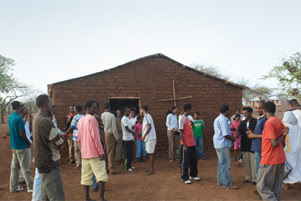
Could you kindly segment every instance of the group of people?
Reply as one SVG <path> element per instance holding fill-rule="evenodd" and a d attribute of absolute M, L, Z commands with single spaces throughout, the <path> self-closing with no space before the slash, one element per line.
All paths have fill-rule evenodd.
<path fill-rule="evenodd" d="M 74 169 L 81 169 L 81 183 L 84 187 L 85 191 L 85 199 L 90 201 L 89 190 L 90 185 L 94 191 L 100 190 L 100 200 L 104 200 L 105 182 L 108 181 L 108 174 L 114 175 L 121 173 L 116 170 L 116 160 L 120 161 L 124 159 L 124 168 L 129 171 L 136 169 L 132 165 L 134 145 L 134 140 L 136 137 L 137 155 L 142 161 L 146 156 L 146 152 L 150 161 L 148 175 L 154 174 L 154 155 L 156 143 L 156 135 L 154 123 L 146 105 L 140 108 L 140 115 L 136 116 L 133 112 L 131 119 L 131 110 L 128 106 L 123 109 L 124 115 L 121 117 L 121 110 L 117 111 L 116 117 L 110 111 L 110 103 L 104 103 L 104 113 L 100 114 L 99 104 L 95 101 L 91 100 L 86 101 L 84 106 L 85 114 L 81 113 L 83 109 L 81 105 L 74 106 L 70 106 L 70 114 L 66 116 L 64 129 L 62 132 L 57 126 L 57 122 L 55 117 L 56 109 L 47 95 L 41 95 L 36 98 L 36 104 L 38 108 L 38 114 L 33 118 L 24 105 L 17 101 L 12 102 L 12 107 L 14 111 L 9 118 L 9 126 L 13 153 L 10 182 L 10 192 L 16 192 L 24 190 L 19 181 L 24 177 L 28 192 L 33 193 L 32 200 L 65 200 L 65 197 L 60 167 L 61 159 L 59 150 L 64 145 L 64 139 L 67 140 L 69 148 L 69 163 L 72 164 L 76 163 Z M 33 143 L 34 157 L 34 163 L 36 168 L 34 180 L 30 172 L 31 156 L 30 149 L 31 143 Z"/>
<path fill-rule="evenodd" d="M 214 145 L 218 158 L 217 184 L 229 189 L 237 189 L 239 186 L 234 186 L 231 182 L 231 174 L 230 176 L 231 162 L 230 149 L 234 143 L 234 151 L 241 151 L 245 174 L 245 179 L 242 183 L 250 183 L 257 186 L 257 190 L 253 191 L 263 200 L 281 200 L 281 195 L 282 183 L 296 183 L 301 182 L 301 169 L 300 165 L 301 141 L 301 108 L 295 99 L 291 101 L 292 109 L 284 113 L 284 117 L 282 121 L 275 117 L 276 105 L 272 102 L 268 102 L 260 101 L 256 103 L 257 120 L 253 116 L 253 109 L 250 107 L 242 107 L 243 115 L 240 114 L 240 109 L 236 109 L 236 114 L 231 118 L 232 124 L 229 120 L 230 109 L 229 105 L 222 105 L 220 109 L 220 115 L 214 120 Z M 235 159 L 237 159 L 237 155 L 235 152 Z M 287 188 L 284 184 L 282 188 Z"/>
<path fill-rule="evenodd" d="M 110 103 L 103 104 L 104 113 L 100 114 L 100 104 L 92 100 L 85 101 L 84 108 L 80 105 L 70 106 L 70 114 L 66 116 L 63 132 L 58 128 L 55 116 L 56 108 L 47 95 L 41 95 L 36 98 L 36 104 L 39 110 L 35 118 L 29 113 L 26 107 L 17 101 L 12 102 L 13 113 L 9 116 L 9 126 L 13 153 L 10 182 L 10 191 L 15 192 L 24 190 L 21 184 L 23 179 L 27 185 L 27 191 L 33 193 L 32 200 L 65 200 L 60 164 L 61 164 L 60 149 L 66 139 L 69 147 L 69 164 L 75 164 L 74 169 L 81 169 L 81 182 L 85 190 L 85 199 L 90 201 L 89 190 L 90 185 L 94 191 L 100 191 L 100 200 L 104 200 L 105 182 L 109 179 L 108 174 L 113 175 L 120 174 L 115 164 L 124 161 L 124 169 L 131 172 L 136 168 L 132 166 L 133 156 L 139 161 L 144 161 L 148 154 L 149 164 L 148 176 L 154 174 L 154 155 L 157 139 L 154 123 L 146 105 L 141 107 L 137 116 L 135 108 L 125 107 L 121 110 L 117 110 L 115 116 L 111 111 Z M 300 144 L 301 136 L 301 107 L 296 100 L 291 100 L 292 109 L 284 114 L 283 122 L 275 117 L 276 107 L 275 103 L 260 101 L 256 103 L 257 119 L 253 117 L 253 108 L 244 106 L 242 115 L 239 108 L 230 119 L 230 105 L 221 105 L 220 114 L 213 123 L 214 129 L 213 143 L 218 157 L 217 178 L 217 184 L 229 189 L 235 189 L 239 187 L 232 184 L 230 171 L 231 167 L 231 159 L 230 150 L 234 143 L 234 150 L 240 153 L 245 172 L 245 179 L 242 183 L 250 183 L 257 186 L 255 193 L 264 200 L 280 200 L 282 183 L 287 184 L 301 182 L 301 148 Z M 205 159 L 203 140 L 205 125 L 199 112 L 193 112 L 193 105 L 186 103 L 183 108 L 183 112 L 177 117 L 178 109 L 175 105 L 168 111 L 166 119 L 167 134 L 169 143 L 168 156 L 170 162 L 178 160 L 181 167 L 181 179 L 186 184 L 190 184 L 194 181 L 199 181 L 198 172 L 198 159 Z M 33 180 L 30 169 L 31 159 L 30 147 L 33 143 L 35 171 L 35 176 Z M 235 160 L 240 155 L 235 152 Z M 284 184 L 282 188 L 288 188 Z"/>

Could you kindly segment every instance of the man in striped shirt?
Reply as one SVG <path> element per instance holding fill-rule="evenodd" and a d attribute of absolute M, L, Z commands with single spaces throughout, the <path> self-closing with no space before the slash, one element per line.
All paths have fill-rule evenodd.
<path fill-rule="evenodd" d="M 80 169 L 81 165 L 81 153 L 78 144 L 78 121 L 83 117 L 82 110 L 82 106 L 80 105 L 75 106 L 76 112 L 77 115 L 73 117 L 71 124 L 69 128 L 69 129 L 65 132 L 68 133 L 72 130 L 73 130 L 74 152 L 75 159 L 76 165 L 74 168 L 75 169 Z"/>

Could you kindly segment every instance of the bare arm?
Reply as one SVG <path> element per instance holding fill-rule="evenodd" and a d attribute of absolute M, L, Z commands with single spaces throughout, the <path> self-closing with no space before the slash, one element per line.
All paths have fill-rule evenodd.
<path fill-rule="evenodd" d="M 235 137 L 228 135 L 227 135 L 223 137 L 225 137 L 225 138 L 234 142 L 236 139 Z"/>
<path fill-rule="evenodd" d="M 125 128 L 126 130 L 134 135 L 137 135 L 137 133 L 132 130 L 127 126 L 125 126 Z"/>
<path fill-rule="evenodd" d="M 236 136 L 235 134 L 235 138 L 239 138 L 237 137 L 241 136 L 241 133 L 237 131 Z"/>
<path fill-rule="evenodd" d="M 64 135 L 67 134 L 73 130 L 71 127 L 71 125 L 66 132 L 65 131 Z"/>
<path fill-rule="evenodd" d="M 141 142 L 145 142 L 144 141 L 146 137 L 149 133 L 151 129 L 151 124 L 147 124 L 147 126 L 146 124 L 147 128 L 146 132 L 141 141 Z"/>
<path fill-rule="evenodd" d="M 282 135 L 277 139 L 270 139 L 271 143 L 272 146 L 275 147 L 276 147 L 281 143 L 285 136 L 283 135 Z"/>
<path fill-rule="evenodd" d="M 187 148 L 183 134 L 183 129 L 180 129 L 180 136 L 183 143 L 183 145 L 184 151 L 188 151 L 188 148 Z"/>
<path fill-rule="evenodd" d="M 28 144 L 28 148 L 31 144 L 26 135 L 24 131 L 25 130 L 20 130 L 20 135 L 23 140 Z"/>
<path fill-rule="evenodd" d="M 249 130 L 246 132 L 246 133 L 248 137 L 248 138 L 252 139 L 257 138 L 258 139 L 262 139 L 262 134 L 254 134 L 253 131 Z"/>
<path fill-rule="evenodd" d="M 281 143 L 286 136 L 287 135 L 288 135 L 289 130 L 286 126 L 286 128 L 283 128 L 283 134 L 277 139 L 270 139 L 271 143 L 272 146 L 275 147 L 277 147 L 280 143 L 281 145 Z"/>

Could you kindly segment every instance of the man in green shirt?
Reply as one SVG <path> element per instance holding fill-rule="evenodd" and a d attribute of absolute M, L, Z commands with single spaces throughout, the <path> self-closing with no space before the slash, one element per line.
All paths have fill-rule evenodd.
<path fill-rule="evenodd" d="M 204 161 L 205 159 L 203 144 L 203 138 L 205 125 L 203 121 L 200 117 L 200 113 L 195 111 L 194 116 L 195 121 L 193 123 L 193 132 L 196 145 L 197 152 L 197 156 L 198 158 L 201 157 Z"/>
<path fill-rule="evenodd" d="M 24 175 L 27 186 L 27 190 L 29 193 L 33 192 L 33 179 L 30 168 L 30 154 L 29 150 L 31 144 L 27 137 L 25 133 L 25 129 L 23 119 L 20 115 L 22 112 L 22 108 L 20 102 L 15 101 L 11 104 L 14 111 L 10 116 L 8 120 L 10 133 L 10 142 L 13 154 L 11 166 L 10 187 L 10 192 L 15 192 L 24 190 L 22 189 L 24 188 L 18 187 L 19 179 L 19 171 L 21 170 Z"/>

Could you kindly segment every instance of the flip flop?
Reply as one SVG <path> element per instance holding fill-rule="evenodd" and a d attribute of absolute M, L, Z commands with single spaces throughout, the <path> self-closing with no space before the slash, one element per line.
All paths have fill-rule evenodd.
<path fill-rule="evenodd" d="M 238 186 L 232 186 L 225 189 L 232 190 L 237 190 L 238 188 Z"/>

